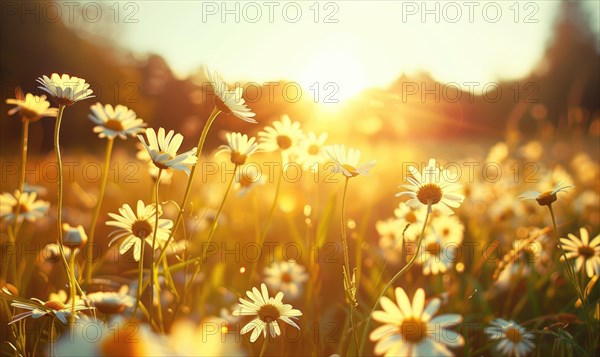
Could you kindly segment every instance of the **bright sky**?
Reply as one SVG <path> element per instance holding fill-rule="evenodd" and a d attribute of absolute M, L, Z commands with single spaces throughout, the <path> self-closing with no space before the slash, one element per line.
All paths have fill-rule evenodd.
<path fill-rule="evenodd" d="M 121 2 L 119 16 L 121 26 L 120 45 L 140 53 L 154 52 L 163 56 L 179 76 L 185 77 L 203 64 L 219 70 L 227 80 L 263 82 L 284 79 L 296 80 L 306 88 L 318 82 L 321 88 L 328 82 L 336 82 L 342 98 L 367 87 L 387 85 L 402 73 L 428 71 L 441 82 L 488 82 L 500 79 L 512 79 L 525 75 L 538 63 L 549 38 L 561 1 L 420 1 L 262 1 L 153 1 Z M 586 1 L 586 8 L 592 17 L 594 26 L 598 26 L 599 1 Z M 126 17 L 138 23 L 125 23 Z"/>

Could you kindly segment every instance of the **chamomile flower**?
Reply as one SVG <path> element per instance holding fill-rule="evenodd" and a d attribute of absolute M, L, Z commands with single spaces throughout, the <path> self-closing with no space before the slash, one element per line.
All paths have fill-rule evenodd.
<path fill-rule="evenodd" d="M 160 169 L 153 163 L 149 153 L 148 152 L 145 147 L 141 142 L 137 142 L 135 147 L 139 150 L 136 155 L 136 158 L 147 163 L 148 165 L 148 172 L 153 179 L 156 180 L 158 176 Z M 168 185 L 171 183 L 173 175 L 173 170 L 162 170 L 160 180 L 160 184 L 164 184 Z"/>
<path fill-rule="evenodd" d="M 424 208 L 418 209 L 414 209 L 410 207 L 404 202 L 400 202 L 398 206 L 394 211 L 394 215 L 400 223 L 398 223 L 402 228 L 403 232 L 405 241 L 416 241 L 420 234 L 424 219 L 425 219 L 426 211 Z"/>
<path fill-rule="evenodd" d="M 128 295 L 128 286 L 124 285 L 119 292 L 95 292 L 87 294 L 87 297 L 91 304 L 93 306 L 102 313 L 107 314 L 115 314 L 123 312 L 128 307 L 132 307 L 135 301 L 132 297 Z"/>
<path fill-rule="evenodd" d="M 491 322 L 491 326 L 486 327 L 484 331 L 488 338 L 495 341 L 498 341 L 496 348 L 499 352 L 507 356 L 513 356 L 518 357 L 525 356 L 532 351 L 535 346 L 533 341 L 534 337 L 533 334 L 529 333 L 522 327 L 513 321 L 508 321 L 498 318 Z"/>
<path fill-rule="evenodd" d="M 84 100 L 93 97 L 93 92 L 90 88 L 90 84 L 83 79 L 65 74 L 61 76 L 54 72 L 50 77 L 44 75 L 36 80 L 41 86 L 37 87 L 50 94 L 58 105 L 64 105 L 69 106 L 78 101 Z"/>
<path fill-rule="evenodd" d="M 580 228 L 580 238 L 579 238 L 573 234 L 568 233 L 568 238 L 561 238 L 560 240 L 563 245 L 567 259 L 575 259 L 574 266 L 575 271 L 580 271 L 584 266 L 587 276 L 590 278 L 595 275 L 600 275 L 600 233 L 590 241 L 589 232 L 584 228 Z M 563 261 L 565 257 L 562 254 L 560 260 Z"/>
<path fill-rule="evenodd" d="M 30 301 L 13 301 L 10 306 L 28 311 L 14 315 L 8 324 L 14 323 L 30 316 L 35 319 L 44 316 L 48 316 L 55 317 L 64 324 L 67 324 L 67 318 L 72 314 L 72 308 L 71 304 L 66 305 L 59 301 L 53 301 L 53 300 L 45 302 L 35 298 L 31 298 Z M 92 309 L 92 307 L 86 306 L 84 300 L 77 300 L 75 303 L 75 312 Z M 79 318 L 76 314 L 74 318 Z"/>
<path fill-rule="evenodd" d="M 74 249 L 79 248 L 83 248 L 87 242 L 88 238 L 84 229 L 81 225 L 75 226 L 71 226 L 67 223 L 63 223 L 62 227 L 63 233 L 63 245 L 70 248 Z"/>
<path fill-rule="evenodd" d="M 371 341 L 376 341 L 374 354 L 389 356 L 452 356 L 453 354 L 447 347 L 459 347 L 464 345 L 464 340 L 462 336 L 448 328 L 462 322 L 462 316 L 458 314 L 445 314 L 434 317 L 441 305 L 440 299 L 434 298 L 425 306 L 425 294 L 423 289 L 418 289 L 415 293 L 412 303 L 403 289 L 398 286 L 395 290 L 396 303 L 387 297 L 381 298 L 381 305 L 384 311 L 374 311 L 373 319 L 384 324 L 371 332 L 370 337 Z"/>
<path fill-rule="evenodd" d="M 25 220 L 32 222 L 44 217 L 49 209 L 50 203 L 42 200 L 37 200 L 37 193 L 34 192 L 30 193 L 24 192 L 20 195 L 18 190 L 15 190 L 14 194 L 4 193 L 0 196 L 0 218 L 1 218 L 7 221 L 14 221 L 17 209 L 19 209 L 19 221 Z"/>
<path fill-rule="evenodd" d="M 234 185 L 234 189 L 238 191 L 238 195 L 243 196 L 248 192 L 256 185 L 263 185 L 266 183 L 267 179 L 266 175 L 261 171 L 257 165 L 249 164 L 243 166 L 235 172 L 235 176 Z"/>
<path fill-rule="evenodd" d="M 461 184 L 451 183 L 446 180 L 443 169 L 436 167 L 436 159 L 430 159 L 427 166 L 420 172 L 415 166 L 410 166 L 409 169 L 411 176 L 405 178 L 410 184 L 401 186 L 409 190 L 397 193 L 396 197 L 406 195 L 410 197 L 406 204 L 415 209 L 430 206 L 432 210 L 436 210 L 444 214 L 451 215 L 454 213 L 452 208 L 458 208 L 464 200 L 464 196 L 458 192 L 461 188 Z"/>
<path fill-rule="evenodd" d="M 252 331 L 250 341 L 255 342 L 261 333 L 265 339 L 268 331 L 273 338 L 281 334 L 279 323 L 284 322 L 300 330 L 298 325 L 293 320 L 302 315 L 301 311 L 294 309 L 291 305 L 281 303 L 284 295 L 281 291 L 274 297 L 270 297 L 266 285 L 262 283 L 260 292 L 255 286 L 251 291 L 247 291 L 246 294 L 250 299 L 239 298 L 240 304 L 239 309 L 232 313 L 237 316 L 255 316 L 255 318 L 248 323 L 241 329 L 240 334 L 245 334 Z"/>
<path fill-rule="evenodd" d="M 147 140 L 141 135 L 137 136 L 146 149 L 154 165 L 163 170 L 167 170 L 171 169 L 184 171 L 189 176 L 190 170 L 189 166 L 196 164 L 197 160 L 196 153 L 197 147 L 180 154 L 176 154 L 183 141 L 183 135 L 177 134 L 172 130 L 165 134 L 165 128 L 159 128 L 158 135 L 153 128 L 149 128 L 145 130 Z"/>
<path fill-rule="evenodd" d="M 426 236 L 422 244 L 422 249 L 419 257 L 419 261 L 423 266 L 423 274 L 427 275 L 431 274 L 435 275 L 445 272 L 452 267 L 460 243 L 462 243 L 464 227 L 455 216 L 439 216 L 432 220 L 432 232 Z"/>
<path fill-rule="evenodd" d="M 333 172 L 344 174 L 347 177 L 354 177 L 360 175 L 368 176 L 370 170 L 375 166 L 375 159 L 365 164 L 359 164 L 361 153 L 359 149 L 350 148 L 346 153 L 346 149 L 344 145 L 334 145 L 325 148 L 325 151 L 333 161 L 335 165 L 333 168 Z"/>
<path fill-rule="evenodd" d="M 226 115 L 232 114 L 245 121 L 251 123 L 256 123 L 258 122 L 252 118 L 256 115 L 246 106 L 245 100 L 243 98 L 243 88 L 238 86 L 233 90 L 229 90 L 227 84 L 217 72 L 211 72 L 207 70 L 206 75 L 215 93 L 214 101 L 216 108 Z"/>
<path fill-rule="evenodd" d="M 535 191 L 530 191 L 524 192 L 518 197 L 522 200 L 531 200 L 535 199 L 540 206 L 548 206 L 557 200 L 557 193 L 567 191 L 565 190 L 575 186 L 571 185 L 566 185 L 561 181 L 557 182 L 552 191 L 539 192 Z"/>
<path fill-rule="evenodd" d="M 316 165 L 320 165 L 324 163 L 328 160 L 328 156 L 325 150 L 325 142 L 329 134 L 323 133 L 318 136 L 313 132 L 309 132 L 301 141 L 297 151 L 297 160 L 302 166 L 304 170 L 314 169 Z"/>
<path fill-rule="evenodd" d="M 8 115 L 13 115 L 17 113 L 24 119 L 34 122 L 44 117 L 56 117 L 58 113 L 58 108 L 50 108 L 50 104 L 46 99 L 46 95 L 37 96 L 30 93 L 24 95 L 20 88 L 15 89 L 15 99 L 6 99 L 6 104 L 11 104 L 16 106 L 8 111 Z"/>
<path fill-rule="evenodd" d="M 288 260 L 290 261 L 275 262 L 264 269 L 265 279 L 266 284 L 271 288 L 282 292 L 292 299 L 299 297 L 303 290 L 304 283 L 308 280 L 308 275 L 304 266 L 299 265 L 294 260 Z"/>
<path fill-rule="evenodd" d="M 248 138 L 247 134 L 235 133 L 226 133 L 227 145 L 221 145 L 214 156 L 226 153 L 230 154 L 230 159 L 232 163 L 239 166 L 244 164 L 251 155 L 257 152 L 259 146 L 254 137 Z"/>
<path fill-rule="evenodd" d="M 141 252 L 141 245 L 143 240 L 151 247 L 154 234 L 154 230 L 157 229 L 156 235 L 157 245 L 155 248 L 159 248 L 166 242 L 169 237 L 173 222 L 167 219 L 159 219 L 158 223 L 158 227 L 155 227 L 156 213 L 155 205 L 150 205 L 146 206 L 142 200 L 138 200 L 135 214 L 129 204 L 124 204 L 119 210 L 119 214 L 109 213 L 109 215 L 115 221 L 107 221 L 106 225 L 119 228 L 109 235 L 113 237 L 109 244 L 110 247 L 116 240 L 122 240 L 120 244 L 119 253 L 123 254 L 133 247 L 133 254 L 135 261 L 139 261 Z M 159 218 L 162 213 L 159 206 Z"/>
<path fill-rule="evenodd" d="M 292 122 L 288 115 L 283 115 L 280 121 L 274 121 L 271 126 L 266 126 L 263 131 L 258 132 L 261 144 L 260 145 L 261 151 L 269 152 L 280 151 L 286 164 L 290 156 L 297 148 L 303 137 L 303 134 L 299 122 Z"/>
<path fill-rule="evenodd" d="M 146 124 L 142 119 L 138 118 L 135 112 L 127 107 L 122 105 L 117 105 L 113 108 L 110 104 L 103 105 L 98 102 L 90 107 L 92 113 L 88 115 L 88 118 L 97 125 L 93 130 L 101 138 L 108 138 L 112 139 L 118 136 L 122 139 L 126 139 L 128 135 L 133 137 L 142 132 Z"/>

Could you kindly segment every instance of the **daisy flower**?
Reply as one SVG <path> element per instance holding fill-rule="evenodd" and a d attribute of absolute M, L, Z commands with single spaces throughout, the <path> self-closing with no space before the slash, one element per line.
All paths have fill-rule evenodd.
<path fill-rule="evenodd" d="M 37 196 L 35 192 L 30 193 L 24 192 L 20 195 L 18 190 L 14 190 L 14 194 L 4 193 L 0 196 L 0 218 L 10 221 L 14 220 L 15 214 L 20 204 L 19 217 L 20 222 L 24 219 L 30 222 L 32 222 L 45 216 L 49 208 L 50 204 L 49 202 L 41 200 L 36 200 Z"/>
<path fill-rule="evenodd" d="M 93 97 L 93 92 L 90 88 L 90 84 L 83 79 L 74 76 L 72 77 L 66 74 L 60 76 L 56 73 L 52 73 L 51 77 L 46 76 L 38 77 L 37 82 L 42 85 L 38 87 L 49 94 L 60 105 L 64 105 L 69 106 L 78 101 L 84 100 Z"/>
<path fill-rule="evenodd" d="M 226 115 L 232 114 L 240 119 L 250 123 L 256 123 L 258 122 L 252 118 L 256 115 L 246 106 L 245 100 L 243 98 L 243 88 L 238 86 L 233 90 L 229 90 L 227 84 L 217 72 L 211 72 L 207 70 L 206 75 L 215 93 L 214 102 L 218 110 Z"/>
<path fill-rule="evenodd" d="M 575 271 L 580 271 L 584 266 L 588 277 L 591 277 L 595 275 L 600 275 L 600 233 L 590 241 L 589 236 L 589 232 L 584 228 L 580 228 L 580 239 L 573 234 L 568 233 L 568 238 L 561 238 L 560 240 L 563 245 L 567 259 L 575 259 L 574 265 Z M 564 261 L 565 256 L 561 256 L 560 260 Z"/>
<path fill-rule="evenodd" d="M 524 192 L 518 197 L 522 200 L 531 200 L 535 199 L 540 206 L 548 206 L 557 200 L 557 193 L 565 191 L 569 188 L 574 187 L 573 185 L 564 185 L 562 181 L 557 182 L 552 191 L 539 192 L 535 191 L 530 191 Z"/>
<path fill-rule="evenodd" d="M 513 321 L 508 321 L 498 318 L 491 322 L 491 326 L 486 327 L 484 331 L 488 338 L 497 341 L 496 349 L 501 353 L 508 356 L 513 356 L 517 357 L 524 356 L 531 352 L 535 346 L 534 342 L 532 341 L 534 337 L 533 334 L 529 333 L 522 327 Z"/>
<path fill-rule="evenodd" d="M 405 227 L 399 219 L 395 218 L 387 218 L 389 219 L 377 221 L 375 226 L 376 230 L 379 235 L 379 246 L 383 253 L 386 260 L 394 263 L 398 263 L 400 259 L 400 256 L 403 250 L 403 244 L 402 235 Z"/>
<path fill-rule="evenodd" d="M 402 231 L 400 235 L 404 234 L 404 239 L 407 241 L 416 241 L 420 234 L 420 231 L 426 214 L 426 210 L 422 208 L 416 210 L 410 207 L 404 202 L 400 202 L 398 206 L 394 211 L 394 216 L 399 220 L 398 224 L 402 227 Z"/>
<path fill-rule="evenodd" d="M 139 150 L 136 155 L 136 158 L 147 163 L 148 165 L 148 171 L 150 175 L 155 181 L 158 176 L 158 173 L 160 169 L 153 163 L 149 153 L 148 152 L 145 147 L 141 142 L 137 142 L 135 147 Z M 173 175 L 173 171 L 169 170 L 163 170 L 160 179 L 160 183 L 168 185 L 171 183 Z"/>
<path fill-rule="evenodd" d="M 228 144 L 226 145 L 221 145 L 215 155 L 216 156 L 225 153 L 229 153 L 231 162 L 237 166 L 239 165 L 243 165 L 251 155 L 257 152 L 259 146 L 254 137 L 248 138 L 247 134 L 235 133 L 227 133 L 226 137 Z"/>
<path fill-rule="evenodd" d="M 295 151 L 303 137 L 303 134 L 299 122 L 292 122 L 288 115 L 283 115 L 280 121 L 274 121 L 271 126 L 266 126 L 263 131 L 258 132 L 261 143 L 261 151 L 269 152 L 280 151 L 285 160 L 288 160 L 291 153 Z"/>
<path fill-rule="evenodd" d="M 333 161 L 335 165 L 332 172 L 339 173 L 343 173 L 347 178 L 362 175 L 366 176 L 369 174 L 369 170 L 375 166 L 375 159 L 365 164 L 359 165 L 361 153 L 359 149 L 350 148 L 347 153 L 344 145 L 334 145 L 325 148 L 325 151 Z"/>
<path fill-rule="evenodd" d="M 97 125 L 93 130 L 101 138 L 108 138 L 113 139 L 118 135 L 121 139 L 125 139 L 129 136 L 135 136 L 143 131 L 146 124 L 142 119 L 138 118 L 135 112 L 127 107 L 122 105 L 113 106 L 109 104 L 103 105 L 98 102 L 90 107 L 92 113 L 88 115 L 88 118 Z"/>
<path fill-rule="evenodd" d="M 119 210 L 119 214 L 109 213 L 109 215 L 115 221 L 107 221 L 106 225 L 119 228 L 111 234 L 112 239 L 109 243 L 109 247 L 116 241 L 122 239 L 119 250 L 120 254 L 123 254 L 133 247 L 133 254 L 135 261 L 139 261 L 140 257 L 142 240 L 151 246 L 155 227 L 156 211 L 154 204 L 146 206 L 141 200 L 138 200 L 136 214 L 128 204 L 124 204 Z M 157 247 L 160 247 L 169 237 L 173 222 L 167 219 L 159 219 L 156 237 L 158 243 Z M 162 213 L 159 206 L 159 218 Z"/>
<path fill-rule="evenodd" d="M 165 136 L 165 129 L 160 127 L 157 134 L 153 128 L 149 128 L 145 130 L 147 142 L 141 134 L 137 136 L 146 149 L 154 165 L 163 170 L 173 169 L 174 170 L 181 170 L 190 175 L 190 170 L 189 166 L 195 165 L 197 161 L 196 153 L 197 147 L 178 155 L 177 152 L 181 145 L 184 137 L 179 133 L 175 135 L 173 130 L 169 131 Z"/>
<path fill-rule="evenodd" d="M 407 195 L 411 198 L 405 203 L 409 206 L 416 209 L 431 205 L 431 209 L 436 210 L 444 214 L 451 215 L 454 213 L 452 209 L 460 206 L 464 199 L 464 196 L 458 192 L 462 186 L 458 184 L 447 182 L 441 168 L 436 168 L 436 159 L 430 159 L 427 166 L 421 172 L 414 166 L 409 167 L 411 176 L 405 177 L 410 184 L 401 186 L 409 190 L 397 193 L 396 197 Z"/>
<path fill-rule="evenodd" d="M 87 294 L 87 297 L 91 304 L 93 306 L 102 313 L 107 314 L 117 314 L 123 312 L 128 307 L 132 307 L 135 300 L 127 294 L 128 290 L 128 286 L 124 285 L 119 292 L 95 292 Z"/>
<path fill-rule="evenodd" d="M 270 297 L 266 286 L 263 282 L 260 292 L 255 286 L 251 291 L 247 291 L 246 294 L 250 299 L 239 298 L 240 304 L 239 309 L 232 313 L 236 316 L 254 316 L 256 317 L 243 327 L 240 332 L 242 335 L 252 331 L 250 341 L 255 342 L 261 333 L 266 339 L 268 330 L 271 336 L 275 337 L 281 334 L 279 321 L 284 322 L 298 329 L 301 329 L 293 320 L 302 315 L 301 311 L 294 309 L 291 305 L 281 303 L 284 295 L 281 291 L 274 297 Z"/>
<path fill-rule="evenodd" d="M 71 316 L 72 308 L 71 304 L 66 305 L 59 301 L 53 301 L 53 300 L 45 302 L 35 298 L 31 298 L 30 301 L 22 300 L 24 301 L 13 301 L 10 306 L 17 308 L 22 309 L 27 311 L 15 315 L 8 324 L 14 323 L 30 316 L 35 319 L 44 316 L 48 316 L 55 317 L 64 324 L 67 324 L 67 317 Z M 75 312 L 92 309 L 94 308 L 86 306 L 84 300 L 79 300 L 75 302 Z M 76 314 L 74 318 L 79 318 Z"/>
<path fill-rule="evenodd" d="M 6 104 L 11 104 L 16 106 L 8 111 L 8 115 L 13 115 L 17 113 L 23 118 L 33 122 L 37 121 L 43 117 L 56 117 L 58 113 L 58 108 L 50 108 L 50 104 L 46 99 L 46 95 L 37 96 L 30 93 L 24 95 L 21 89 L 18 86 L 15 91 L 15 99 L 6 99 Z"/>
<path fill-rule="evenodd" d="M 464 227 L 458 219 L 454 216 L 440 216 L 432 220 L 432 233 L 428 234 L 423 241 L 419 261 L 423 266 L 423 271 L 424 275 L 444 273 L 452 267 L 457 254 L 458 247 L 463 238 Z"/>
<path fill-rule="evenodd" d="M 297 298 L 302 292 L 304 283 L 308 280 L 308 275 L 304 266 L 299 265 L 294 260 L 288 260 L 290 261 L 275 262 L 264 269 L 265 281 L 270 288 L 283 292 L 287 296 L 293 299 Z"/>
<path fill-rule="evenodd" d="M 238 190 L 238 195 L 242 196 L 248 192 L 256 185 L 261 185 L 265 184 L 267 180 L 266 175 L 264 175 L 256 165 L 244 165 L 241 169 L 237 170 L 235 174 L 234 189 Z"/>
<path fill-rule="evenodd" d="M 415 293 L 412 303 L 403 289 L 398 286 L 395 290 L 396 303 L 384 296 L 381 300 L 382 311 L 374 311 L 373 319 L 384 324 L 371 332 L 370 337 L 371 341 L 377 341 L 375 347 L 375 353 L 379 355 L 392 356 L 452 356 L 453 354 L 447 347 L 459 347 L 464 345 L 464 338 L 454 331 L 447 329 L 463 321 L 460 314 L 445 314 L 434 317 L 440 307 L 442 301 L 438 298 L 434 298 L 425 306 L 425 294 L 423 289 L 418 289 Z"/>
<path fill-rule="evenodd" d="M 328 134 L 323 132 L 319 137 L 313 132 L 309 132 L 300 143 L 297 152 L 298 157 L 297 160 L 302 166 L 304 170 L 308 170 L 327 161 L 328 157 L 325 151 L 325 141 L 327 140 Z"/>

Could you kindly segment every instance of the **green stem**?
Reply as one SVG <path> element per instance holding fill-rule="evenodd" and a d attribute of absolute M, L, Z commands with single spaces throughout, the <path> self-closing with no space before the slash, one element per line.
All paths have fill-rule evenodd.
<path fill-rule="evenodd" d="M 94 263 L 93 260 L 95 231 L 105 193 L 107 183 L 108 175 L 114 141 L 114 138 L 108 138 L 105 155 L 104 170 L 102 174 L 102 178 L 99 195 L 96 202 L 90 228 L 86 254 L 87 254 L 86 267 L 86 280 L 89 284 L 91 281 Z"/>
<path fill-rule="evenodd" d="M 267 234 L 272 222 L 276 208 L 280 191 L 282 181 L 283 173 L 283 161 L 280 164 L 281 171 L 280 169 L 279 175 L 277 181 L 275 194 L 273 202 L 268 216 L 267 221 L 264 227 L 259 238 L 258 246 L 261 247 L 264 243 Z M 251 273 L 249 276 L 252 278 L 256 272 L 258 265 L 258 259 L 253 265 Z"/>
<path fill-rule="evenodd" d="M 159 228 L 159 212 L 160 208 L 159 203 L 159 188 L 162 169 L 159 169 L 156 179 L 155 184 L 154 192 L 155 206 L 155 223 L 153 231 L 152 245 L 151 264 L 151 276 L 152 282 L 150 291 L 151 293 L 150 319 L 150 323 L 153 321 L 154 309 L 154 289 L 156 289 L 159 297 L 159 301 L 157 309 L 158 311 L 158 319 L 159 319 L 158 323 L 162 332 L 162 311 L 160 301 L 160 289 L 155 261 L 154 258 L 154 254 L 156 250 L 156 242 L 157 232 Z M 163 251 L 166 251 L 166 245 Z"/>
<path fill-rule="evenodd" d="M 182 201 L 179 207 L 179 212 L 173 228 L 166 242 L 165 246 L 168 246 L 174 238 L 174 235 L 182 221 L 183 217 L 189 198 L 191 191 L 194 176 L 200 160 L 202 151 L 209 131 L 216 118 L 222 112 L 215 107 L 211 113 L 204 127 L 199 140 L 196 153 L 198 159 L 195 165 L 192 166 Z M 158 260 L 161 261 L 166 253 L 166 249 L 161 252 Z"/>
<path fill-rule="evenodd" d="M 69 264 L 70 270 L 71 272 L 70 277 L 70 281 L 69 288 L 70 286 L 71 309 L 71 314 L 69 317 L 69 324 L 72 330 L 74 325 L 75 317 L 75 311 L 76 289 L 76 284 L 74 275 L 75 269 L 75 250 L 74 248 L 70 251 Z"/>
<path fill-rule="evenodd" d="M 382 291 L 377 299 L 366 320 L 361 341 L 359 352 L 359 356 L 362 356 L 365 345 L 366 337 L 369 330 L 370 325 L 372 316 L 378 306 L 381 299 L 392 285 L 397 280 L 406 273 L 410 267 L 411 267 L 419 253 L 421 245 L 429 218 L 431 211 L 431 202 L 427 206 L 427 211 L 421 232 L 421 233 L 417 242 L 417 248 L 415 253 L 408 262 L 400 271 L 395 274 Z"/>
<path fill-rule="evenodd" d="M 139 262 L 138 289 L 136 299 L 136 303 L 133 314 L 133 318 L 136 318 L 138 309 L 140 308 L 140 304 L 142 296 L 143 288 L 143 265 L 145 249 L 145 245 L 146 243 L 144 239 L 140 239 L 141 241 L 141 249 Z"/>
<path fill-rule="evenodd" d="M 264 341 L 260 352 L 259 357 L 263 357 L 266 350 L 266 349 L 268 342 L 268 336 L 264 338 Z"/>
<path fill-rule="evenodd" d="M 239 166 L 235 165 L 233 174 L 231 179 L 229 182 L 216 214 L 215 218 L 213 219 L 205 245 L 208 246 L 212 241 L 213 237 L 218 225 L 218 221 L 224 207 L 225 203 L 232 186 L 235 179 L 236 173 Z M 206 250 L 203 248 L 203 258 Z"/>
<path fill-rule="evenodd" d="M 349 288 L 352 281 L 353 273 L 350 269 L 349 252 L 349 248 L 347 239 L 346 228 L 345 210 L 346 200 L 349 182 L 350 177 L 346 176 L 343 193 L 342 199 L 341 216 L 341 228 L 343 251 L 345 271 L 344 279 L 347 279 L 346 284 Z M 350 320 L 353 338 L 356 348 L 360 347 L 359 346 L 356 325 L 353 318 L 355 306 L 354 305 L 354 301 L 348 300 L 349 305 L 350 309 Z M 349 295 L 353 294 L 348 291 L 347 294 Z M 353 299 L 355 298 L 353 295 Z"/>

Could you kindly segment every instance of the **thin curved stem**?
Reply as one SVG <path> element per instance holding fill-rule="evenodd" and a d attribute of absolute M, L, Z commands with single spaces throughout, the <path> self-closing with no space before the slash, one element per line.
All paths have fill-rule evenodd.
<path fill-rule="evenodd" d="M 259 238 L 258 245 L 260 248 L 264 243 L 265 239 L 272 222 L 274 214 L 276 208 L 281 187 L 282 180 L 283 174 L 283 163 L 281 162 L 279 175 L 277 181 L 275 194 L 274 198 L 267 220 Z M 253 264 L 251 274 L 248 276 L 253 277 L 256 272 L 258 265 L 258 261 Z"/>
<path fill-rule="evenodd" d="M 73 328 L 75 319 L 75 311 L 76 289 L 76 283 L 74 274 L 75 270 L 75 248 L 70 251 L 69 263 L 70 271 L 71 271 L 69 288 L 70 288 L 71 309 L 71 313 L 69 317 L 69 324 L 71 328 Z"/>
<path fill-rule="evenodd" d="M 144 270 L 143 269 L 145 249 L 145 244 L 146 244 L 145 240 L 141 239 L 141 249 L 138 270 L 139 268 L 138 281 L 138 286 L 136 300 L 136 304 L 133 313 L 133 318 L 137 317 L 137 312 L 140 307 L 141 297 L 142 299 L 143 287 L 143 274 Z"/>
<path fill-rule="evenodd" d="M 378 306 L 381 299 L 392 285 L 397 280 L 406 273 L 413 264 L 417 257 L 419 253 L 421 245 L 429 218 L 431 211 L 431 204 L 428 204 L 427 211 L 421 232 L 421 233 L 417 242 L 417 246 L 416 251 L 409 261 L 401 270 L 396 273 L 384 288 L 377 299 L 366 320 L 364 329 L 359 350 L 359 355 L 362 356 L 365 344 L 367 334 L 369 330 L 371 319 L 374 312 Z"/>
<path fill-rule="evenodd" d="M 153 231 L 152 245 L 151 266 L 151 276 L 152 282 L 150 291 L 151 293 L 150 320 L 152 323 L 154 312 L 154 289 L 156 289 L 159 299 L 158 308 L 157 306 L 159 320 L 157 324 L 161 330 L 163 329 L 162 322 L 162 311 L 160 301 L 160 289 L 157 272 L 157 268 L 156 263 L 154 259 L 154 254 L 156 250 L 156 242 L 157 234 L 159 227 L 159 218 L 160 214 L 159 212 L 160 208 L 159 203 L 159 192 L 160 180 L 163 169 L 159 169 L 156 179 L 155 184 L 154 190 L 155 208 L 155 223 Z M 166 245 L 164 251 L 166 251 Z"/>
<path fill-rule="evenodd" d="M 266 349 L 268 342 L 268 336 L 264 338 L 264 340 L 261 350 L 259 354 L 259 357 L 263 357 L 266 350 Z"/>
<path fill-rule="evenodd" d="M 211 113 L 202 131 L 197 147 L 196 154 L 198 159 L 195 165 L 192 166 L 182 201 L 179 207 L 179 212 L 172 230 L 166 242 L 165 246 L 168 246 L 174 238 L 174 235 L 182 221 L 183 217 L 189 198 L 191 191 L 194 176 L 199 163 L 204 145 L 210 129 L 216 118 L 222 112 L 215 107 Z M 166 253 L 166 249 L 161 252 L 158 261 L 162 260 Z"/>
<path fill-rule="evenodd" d="M 86 280 L 89 284 L 91 281 L 94 263 L 93 260 L 95 231 L 105 193 L 107 183 L 108 175 L 114 141 L 114 138 L 108 138 L 105 155 L 104 170 L 102 173 L 101 184 L 98 198 L 95 206 L 90 228 L 89 231 L 89 237 L 87 245 L 86 258 Z"/>
<path fill-rule="evenodd" d="M 217 212 L 215 218 L 214 218 L 209 231 L 205 245 L 205 246 L 209 245 L 212 241 L 213 237 L 218 225 L 218 221 L 222 212 L 223 208 L 234 181 L 235 181 L 235 177 L 239 166 L 235 165 L 231 180 L 229 182 L 220 204 Z M 203 248 L 203 258 L 206 250 Z"/>

